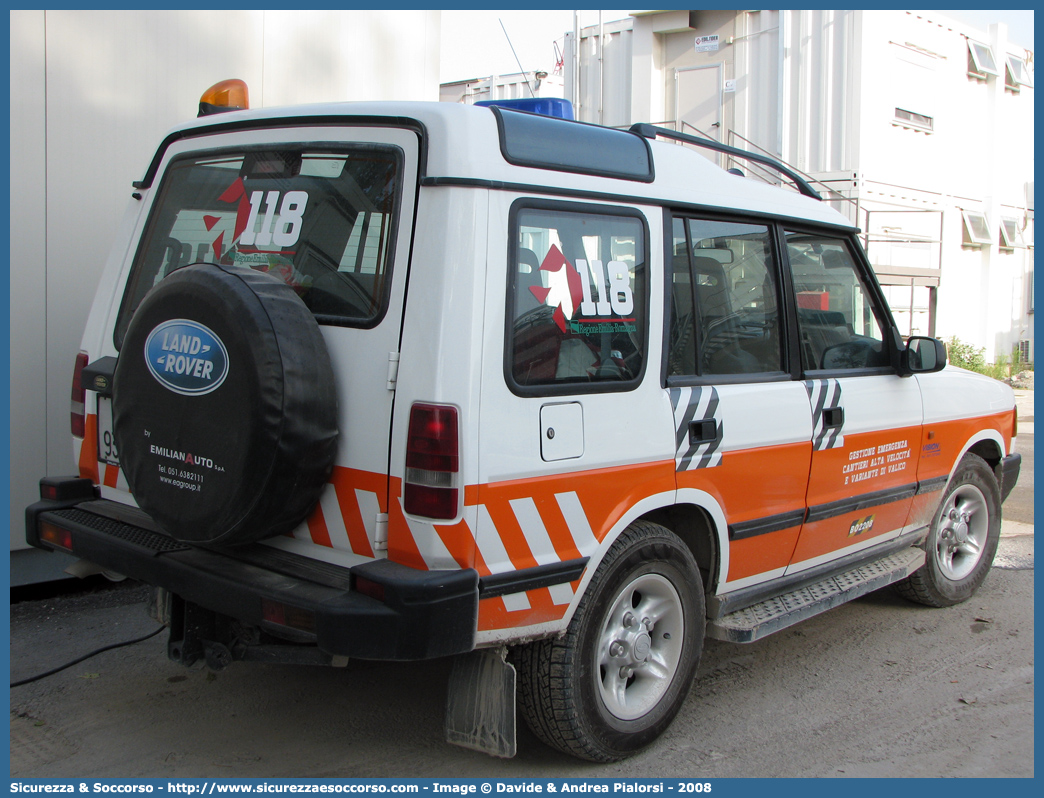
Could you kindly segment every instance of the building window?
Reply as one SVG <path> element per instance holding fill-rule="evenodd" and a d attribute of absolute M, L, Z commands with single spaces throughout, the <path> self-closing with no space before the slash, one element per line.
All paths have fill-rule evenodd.
<path fill-rule="evenodd" d="M 1032 79 L 1025 61 L 1017 56 L 1009 54 L 1006 57 L 1006 79 L 1005 83 L 1006 87 L 1014 91 L 1019 91 L 1022 86 L 1033 86 Z"/>
<path fill-rule="evenodd" d="M 963 228 L 964 233 L 963 244 L 970 246 L 990 245 L 992 241 L 989 230 L 988 218 L 982 212 L 963 210 L 962 214 L 964 223 Z"/>
<path fill-rule="evenodd" d="M 895 108 L 894 116 L 895 122 L 905 127 L 911 128 L 928 132 L 932 132 L 934 123 L 933 117 L 917 113 L 899 108 Z"/>
<path fill-rule="evenodd" d="M 1000 221 L 1000 247 L 1007 249 L 1012 249 L 1023 244 L 1020 233 L 1018 219 L 1010 217 L 1002 217 Z"/>
<path fill-rule="evenodd" d="M 999 76 L 999 71 L 991 47 L 969 39 L 968 41 L 969 55 L 968 71 L 971 76 L 985 80 L 987 75 Z"/>

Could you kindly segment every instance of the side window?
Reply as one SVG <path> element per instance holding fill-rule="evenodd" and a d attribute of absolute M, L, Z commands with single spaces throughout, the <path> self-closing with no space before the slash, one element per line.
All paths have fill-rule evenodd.
<path fill-rule="evenodd" d="M 777 285 L 777 268 L 772 248 L 770 231 L 767 226 L 705 219 L 676 219 L 673 228 L 672 315 L 667 375 L 741 375 L 783 371 Z"/>
<path fill-rule="evenodd" d="M 508 354 L 511 380 L 518 386 L 569 386 L 573 391 L 596 383 L 607 388 L 639 378 L 645 358 L 646 282 L 645 226 L 638 214 L 614 214 L 522 207 L 513 216 L 508 306 Z"/>
<path fill-rule="evenodd" d="M 786 236 L 787 252 L 796 293 L 802 364 L 804 370 L 823 370 L 854 369 L 889 366 L 889 359 L 882 332 L 883 326 L 871 295 L 860 276 L 854 260 L 844 240 L 821 235 L 787 231 Z"/>

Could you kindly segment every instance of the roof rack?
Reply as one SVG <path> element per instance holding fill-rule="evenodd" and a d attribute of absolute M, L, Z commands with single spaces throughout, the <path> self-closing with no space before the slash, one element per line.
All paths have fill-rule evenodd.
<path fill-rule="evenodd" d="M 800 193 L 811 198 L 822 201 L 822 197 L 803 177 L 773 158 L 720 143 L 711 139 L 698 137 L 645 123 L 638 123 L 631 126 L 630 131 L 648 139 L 662 137 L 728 154 L 765 165 L 775 170 L 795 183 Z"/>

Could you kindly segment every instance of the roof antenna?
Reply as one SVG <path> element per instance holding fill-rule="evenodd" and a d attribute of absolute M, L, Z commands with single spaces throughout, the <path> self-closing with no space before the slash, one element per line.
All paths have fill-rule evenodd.
<path fill-rule="evenodd" d="M 526 84 L 529 89 L 531 95 L 535 98 L 535 93 L 531 85 L 529 80 L 526 76 L 526 72 L 523 68 L 519 59 L 504 25 L 501 18 L 497 18 L 500 24 L 510 47 L 522 74 L 525 79 Z"/>

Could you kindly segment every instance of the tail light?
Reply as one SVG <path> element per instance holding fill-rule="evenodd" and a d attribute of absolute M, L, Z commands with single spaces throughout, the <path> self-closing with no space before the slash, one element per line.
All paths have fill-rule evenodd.
<path fill-rule="evenodd" d="M 85 434 L 85 405 L 86 393 L 82 379 L 82 373 L 88 362 L 88 354 L 81 351 L 76 357 L 72 382 L 71 401 L 71 414 L 70 418 L 72 435 L 78 438 L 83 438 Z"/>
<path fill-rule="evenodd" d="M 457 515 L 458 501 L 457 473 L 459 468 L 458 420 L 456 407 L 416 404 L 411 409 L 407 439 L 404 496 L 404 508 L 407 513 L 435 519 L 452 519 Z"/>

